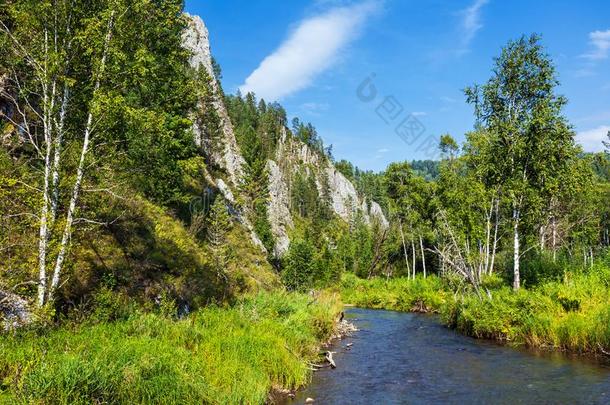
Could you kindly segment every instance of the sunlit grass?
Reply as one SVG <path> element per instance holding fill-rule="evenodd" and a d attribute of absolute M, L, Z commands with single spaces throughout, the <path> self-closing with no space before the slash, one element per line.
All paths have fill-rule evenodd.
<path fill-rule="evenodd" d="M 277 292 L 257 295 L 229 308 L 207 308 L 178 321 L 156 314 L 136 313 L 124 321 L 58 329 L 42 336 L 33 334 L 15 337 L 7 337 L 0 339 L 0 399 L 26 403 L 86 404 L 97 403 L 155 403 L 159 404 L 218 403 L 263 403 L 273 387 L 297 387 L 307 383 L 310 372 L 305 361 L 316 356 L 319 342 L 331 334 L 334 320 L 341 307 L 337 296 L 323 295 L 314 302 L 310 296 Z"/>

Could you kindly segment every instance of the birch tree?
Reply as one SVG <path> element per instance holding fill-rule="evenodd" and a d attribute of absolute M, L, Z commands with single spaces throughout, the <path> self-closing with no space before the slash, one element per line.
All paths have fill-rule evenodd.
<path fill-rule="evenodd" d="M 490 158 L 485 165 L 485 181 L 490 187 L 501 188 L 507 197 L 511 218 L 513 261 L 513 288 L 517 291 L 520 287 L 520 262 L 523 252 L 523 233 L 527 232 L 526 223 L 535 221 L 545 203 L 542 189 L 562 171 L 563 166 L 567 165 L 566 156 L 572 156 L 576 151 L 573 134 L 562 115 L 562 109 L 566 102 L 565 98 L 554 93 L 558 83 L 552 61 L 543 49 L 538 36 L 532 35 L 509 43 L 495 60 L 492 77 L 484 85 L 470 87 L 465 90 L 467 101 L 474 106 L 477 125 L 486 130 L 489 135 L 483 147 L 489 150 L 484 154 Z"/>
<path fill-rule="evenodd" d="M 38 245 L 38 289 L 36 302 L 40 306 L 53 302 L 53 294 L 59 283 L 74 221 L 74 216 L 85 172 L 93 123 L 94 101 L 105 68 L 108 45 L 111 39 L 114 14 L 112 7 L 108 7 L 108 14 L 101 13 L 101 19 L 108 21 L 102 51 L 91 50 L 90 67 L 80 71 L 72 66 L 84 62 L 79 51 L 72 47 L 74 39 L 80 34 L 77 30 L 84 30 L 82 10 L 70 1 L 40 1 L 34 5 L 18 2 L 7 7 L 7 17 L 0 22 L 0 29 L 5 43 L 9 44 L 8 85 L 2 88 L 2 97 L 8 99 L 17 113 L 10 116 L 4 114 L 2 118 L 12 123 L 17 129 L 17 134 L 30 144 L 35 152 L 34 156 L 40 163 L 41 176 Z M 68 208 L 61 220 L 65 223 L 55 262 L 50 273 L 49 245 L 54 239 L 52 233 L 58 221 L 58 211 L 60 204 L 60 183 L 64 165 L 62 151 L 64 147 L 67 120 L 76 128 L 72 141 L 79 142 L 77 132 L 82 131 L 82 148 Z M 85 103 L 88 111 L 84 126 L 79 125 L 78 110 L 71 105 L 71 88 L 78 79 L 84 84 L 94 82 L 93 90 L 79 89 L 80 101 Z M 81 98 L 88 94 L 88 98 Z"/>
<path fill-rule="evenodd" d="M 435 234 L 436 234 L 434 250 L 444 264 L 448 265 L 448 270 L 458 274 L 472 283 L 478 285 L 483 276 L 493 273 L 499 237 L 498 230 L 500 225 L 499 204 L 499 190 L 485 186 L 479 171 L 481 165 L 480 160 L 486 160 L 483 154 L 474 154 L 473 150 L 487 135 L 483 132 L 476 131 L 467 135 L 467 141 L 464 148 L 465 153 L 461 156 L 449 155 L 441 162 L 436 195 L 438 202 L 436 209 Z M 444 137 L 445 145 L 454 143 Z"/>

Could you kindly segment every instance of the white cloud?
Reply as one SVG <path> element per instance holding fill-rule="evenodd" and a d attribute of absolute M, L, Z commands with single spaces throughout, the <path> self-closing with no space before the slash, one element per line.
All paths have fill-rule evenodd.
<path fill-rule="evenodd" d="M 461 11 L 460 14 L 462 16 L 461 25 L 462 34 L 461 43 L 461 49 L 458 51 L 462 53 L 466 52 L 468 47 L 478 31 L 483 27 L 481 20 L 481 10 L 484 5 L 488 3 L 488 0 L 475 0 L 474 3 L 467 8 Z"/>
<path fill-rule="evenodd" d="M 415 111 L 417 112 L 413 112 L 410 114 L 416 117 L 421 116 L 426 116 L 427 114 L 426 112 L 420 111 Z"/>
<path fill-rule="evenodd" d="M 377 152 L 379 154 L 381 154 L 386 153 L 390 151 L 388 148 L 380 148 L 382 149 L 378 149 Z"/>
<path fill-rule="evenodd" d="M 300 105 L 300 110 L 307 114 L 312 115 L 318 115 L 322 112 L 328 111 L 329 107 L 330 107 L 328 103 L 307 102 Z"/>
<path fill-rule="evenodd" d="M 576 138 L 577 142 L 581 144 L 584 150 L 588 152 L 600 152 L 604 150 L 604 146 L 601 142 L 608 140 L 607 135 L 610 130 L 610 126 L 603 125 L 586 131 L 578 132 Z"/>
<path fill-rule="evenodd" d="M 610 29 L 605 31 L 601 31 L 597 30 L 589 33 L 589 40 L 590 44 L 594 49 L 590 52 L 580 56 L 593 61 L 600 60 L 608 58 L 610 51 Z"/>
<path fill-rule="evenodd" d="M 586 67 L 578 69 L 574 73 L 574 77 L 579 78 L 583 78 L 590 77 L 595 75 L 595 72 L 590 68 L 592 67 Z"/>
<path fill-rule="evenodd" d="M 301 21 L 296 28 L 273 53 L 267 56 L 261 63 L 248 77 L 240 88 L 242 93 L 253 91 L 260 97 L 269 101 L 278 100 L 310 85 L 315 77 L 333 65 L 342 51 L 359 33 L 362 26 L 366 19 L 377 7 L 377 2 L 370 1 L 354 5 L 334 8 L 321 14 Z"/>

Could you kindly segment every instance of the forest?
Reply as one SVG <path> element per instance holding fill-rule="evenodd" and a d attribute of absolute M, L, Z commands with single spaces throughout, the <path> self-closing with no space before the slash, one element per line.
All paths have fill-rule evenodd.
<path fill-rule="evenodd" d="M 559 93 L 559 77 L 539 35 L 525 35 L 507 43 L 490 64 L 489 80 L 464 88 L 464 99 L 473 109 L 473 131 L 440 137 L 441 161 L 396 161 L 380 172 L 365 170 L 335 156 L 313 124 L 291 116 L 279 103 L 257 99 L 256 94 L 224 93 L 221 67 L 213 60 L 213 72 L 190 65 L 191 52 L 183 47 L 183 33 L 190 25 L 182 0 L 5 0 L 0 7 L 0 317 L 0 400 L 22 403 L 264 403 L 274 390 L 299 388 L 308 382 L 321 344 L 334 336 L 342 302 L 364 307 L 439 313 L 442 323 L 468 335 L 524 345 L 607 355 L 610 347 L 610 132 L 603 153 L 585 153 L 576 142 L 574 128 L 563 113 L 569 101 Z M 348 221 L 336 214 L 327 170 L 335 170 L 351 184 L 362 201 L 379 203 L 387 224 L 353 206 Z M 285 170 L 290 242 L 285 253 L 277 253 L 269 160 Z M 223 154 L 229 125 L 243 160 L 243 175 L 229 197 L 222 187 L 231 177 L 215 156 Z M 314 157 L 307 163 L 294 151 L 304 149 Z"/>

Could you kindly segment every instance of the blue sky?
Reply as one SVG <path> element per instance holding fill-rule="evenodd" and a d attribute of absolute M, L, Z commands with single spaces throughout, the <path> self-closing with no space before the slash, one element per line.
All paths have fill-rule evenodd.
<path fill-rule="evenodd" d="M 486 82 L 491 73 L 492 59 L 506 42 L 523 34 L 538 33 L 556 65 L 561 85 L 559 91 L 570 100 L 565 113 L 577 132 L 577 138 L 587 151 L 602 151 L 601 141 L 610 127 L 610 4 L 607 0 L 535 2 L 528 1 L 470 0 L 449 1 L 365 0 L 352 1 L 330 0 L 253 1 L 239 0 L 186 0 L 186 11 L 200 15 L 209 28 L 212 52 L 223 68 L 223 88 L 228 92 L 253 90 L 268 101 L 278 99 L 291 117 L 297 116 L 315 125 L 326 144 L 332 144 L 335 159 L 346 158 L 363 169 L 382 170 L 392 161 L 432 158 L 436 155 L 428 146 L 436 144 L 440 134 L 449 133 L 461 141 L 473 125 L 472 108 L 465 103 L 462 89 L 470 84 Z"/>

